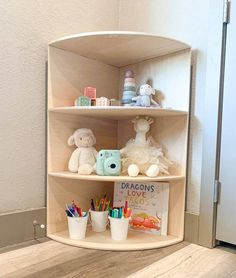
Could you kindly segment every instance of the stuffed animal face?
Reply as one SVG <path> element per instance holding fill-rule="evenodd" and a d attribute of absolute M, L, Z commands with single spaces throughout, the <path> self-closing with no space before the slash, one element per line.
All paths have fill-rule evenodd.
<path fill-rule="evenodd" d="M 152 94 L 155 95 L 155 91 L 151 86 L 147 84 L 143 84 L 140 88 L 140 92 L 139 92 L 141 96 L 146 96 L 144 95 L 149 96 Z"/>
<path fill-rule="evenodd" d="M 80 128 L 82 129 L 78 129 L 73 133 L 74 134 L 70 136 L 68 140 L 68 145 L 73 146 L 71 145 L 75 145 L 79 148 L 80 147 L 89 147 L 93 146 L 96 142 L 96 139 L 92 131 L 92 130 L 84 128 Z"/>
<path fill-rule="evenodd" d="M 146 119 L 141 118 L 137 118 L 131 121 L 134 123 L 134 130 L 137 132 L 145 132 L 145 133 L 149 131 L 150 130 L 150 126 L 153 122 L 154 121 L 150 118 L 144 118 Z"/>

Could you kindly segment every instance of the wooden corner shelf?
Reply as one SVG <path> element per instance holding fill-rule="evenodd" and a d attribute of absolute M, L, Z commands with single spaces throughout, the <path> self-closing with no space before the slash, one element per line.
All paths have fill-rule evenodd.
<path fill-rule="evenodd" d="M 137 182 L 148 182 L 167 181 L 182 180 L 186 179 L 184 175 L 178 175 L 160 176 L 152 178 L 146 176 L 140 175 L 136 177 L 125 176 L 119 175 L 121 176 L 109 176 L 89 175 L 80 175 L 76 173 L 72 173 L 68 171 L 62 171 L 60 172 L 48 172 L 49 176 L 61 178 L 72 179 L 82 180 L 93 181 L 103 181 L 120 182 L 124 181 Z"/>
<path fill-rule="evenodd" d="M 153 117 L 172 116 L 188 115 L 188 111 L 183 111 L 172 109 L 165 109 L 152 107 L 148 108 L 142 107 L 132 107 L 116 106 L 100 107 L 92 106 L 84 107 L 71 106 L 67 107 L 58 107 L 49 109 L 49 112 L 61 113 L 68 114 L 93 117 L 106 118 L 117 120 L 128 119 L 131 117 L 140 116 L 149 116 Z"/>
<path fill-rule="evenodd" d="M 186 44 L 176 40 L 145 33 L 116 31 L 109 31 L 79 34 L 66 37 L 50 43 L 48 49 L 48 141 L 47 204 L 47 236 L 57 241 L 75 246 L 104 250 L 118 250 L 122 251 L 152 249 L 170 245 L 182 241 L 184 236 L 184 219 L 187 152 L 188 138 L 189 104 L 190 94 L 191 48 Z M 103 233 L 94 233 L 88 227 L 86 238 L 82 240 L 71 240 L 68 235 L 65 208 L 65 204 L 75 199 L 85 212 L 90 208 L 90 199 L 105 193 L 109 196 L 113 196 L 114 190 L 113 183 L 122 181 L 139 182 L 169 182 L 169 203 L 167 236 L 160 236 L 133 231 L 129 231 L 127 240 L 120 242 L 111 240 L 109 229 Z M 149 116 L 154 118 L 149 134 L 161 145 L 166 156 L 174 162 L 172 169 L 178 175 L 160 176 L 153 178 L 140 175 L 134 178 L 127 176 L 114 176 L 80 175 L 66 171 L 69 158 L 74 148 L 67 145 L 67 140 L 77 128 L 90 128 L 96 136 L 96 149 L 122 149 L 128 140 L 134 137 L 134 131 L 131 119 L 136 116 Z M 97 88 L 97 97 L 106 97 L 110 99 L 121 99 L 124 85 L 124 78 L 126 70 L 133 70 L 137 87 L 147 82 L 158 91 L 158 100 L 164 108 L 126 107 L 121 106 L 99 107 L 72 107 L 75 99 L 82 95 L 85 87 L 89 86 Z"/>

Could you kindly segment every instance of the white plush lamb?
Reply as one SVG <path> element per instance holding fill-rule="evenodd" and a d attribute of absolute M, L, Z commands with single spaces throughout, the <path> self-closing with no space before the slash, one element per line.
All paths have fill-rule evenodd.
<path fill-rule="evenodd" d="M 78 172 L 78 174 L 83 174 L 87 175 L 91 174 L 94 170 L 94 167 L 96 163 L 97 152 L 95 148 L 92 146 L 96 143 L 96 139 L 93 133 L 90 129 L 83 128 L 79 128 L 81 129 L 77 129 L 69 138 L 68 141 L 68 145 L 73 146 L 71 145 L 76 145 L 77 147 L 72 154 L 69 161 L 68 167 L 69 171 L 74 172 Z"/>
<path fill-rule="evenodd" d="M 133 101 L 136 101 L 135 106 L 148 107 L 152 106 L 159 107 L 161 106 L 158 103 L 152 99 L 152 95 L 155 95 L 155 90 L 148 84 L 145 84 L 141 85 L 138 96 L 132 98 Z"/>

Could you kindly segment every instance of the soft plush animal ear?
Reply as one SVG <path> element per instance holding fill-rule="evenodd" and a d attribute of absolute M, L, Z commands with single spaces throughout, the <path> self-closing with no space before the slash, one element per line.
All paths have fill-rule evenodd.
<path fill-rule="evenodd" d="M 139 118 L 139 116 L 136 116 L 136 118 L 132 119 L 132 123 L 136 123 Z"/>
<path fill-rule="evenodd" d="M 74 137 L 74 135 L 72 135 L 68 138 L 68 142 L 67 142 L 69 146 L 71 146 L 75 144 Z"/>
<path fill-rule="evenodd" d="M 148 120 L 149 125 L 151 125 L 154 121 L 152 118 L 146 117 L 147 122 Z"/>

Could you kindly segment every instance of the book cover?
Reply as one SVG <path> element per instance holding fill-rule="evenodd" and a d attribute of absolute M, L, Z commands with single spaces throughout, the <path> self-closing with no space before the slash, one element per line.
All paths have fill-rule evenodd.
<path fill-rule="evenodd" d="M 142 183 L 126 182 L 116 182 L 114 186 L 114 195 L 113 206 L 115 207 L 124 206 L 126 199 L 128 202 L 129 206 L 132 210 L 132 219 L 130 222 L 130 229 L 136 230 L 144 232 L 149 233 L 160 235 L 167 235 L 168 216 L 169 196 L 169 184 L 161 182 Z"/>

